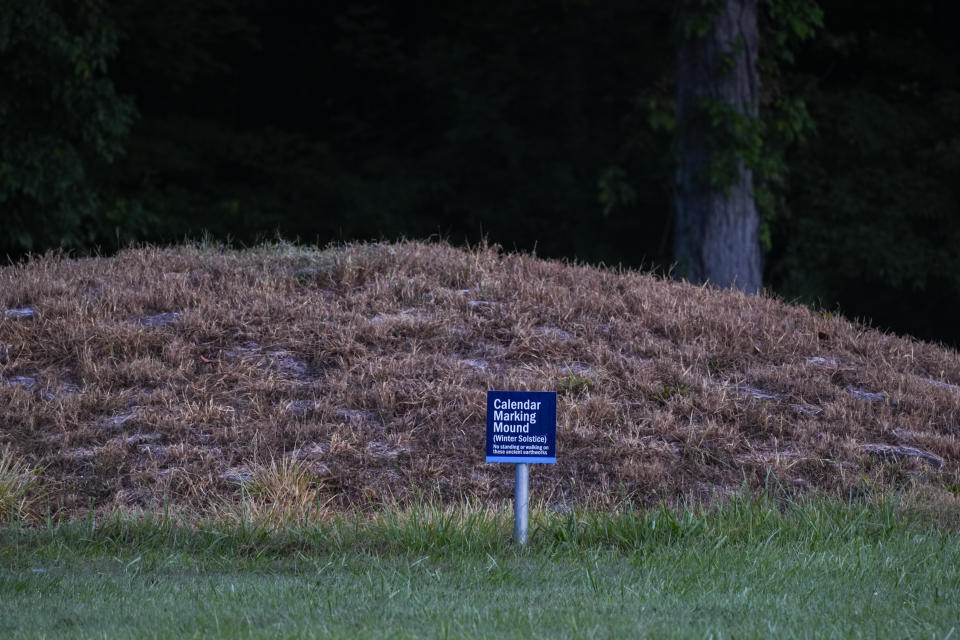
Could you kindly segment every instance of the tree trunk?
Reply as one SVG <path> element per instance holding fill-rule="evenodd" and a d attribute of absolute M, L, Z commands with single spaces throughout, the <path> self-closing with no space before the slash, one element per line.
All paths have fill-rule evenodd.
<path fill-rule="evenodd" d="M 756 293 L 762 285 L 762 254 L 759 240 L 760 220 L 755 201 L 752 171 L 738 161 L 728 182 L 719 185 L 707 175 L 716 158 L 717 149 L 711 147 L 709 139 L 717 124 L 711 122 L 704 110 L 706 105 L 718 105 L 752 118 L 757 117 L 759 80 L 756 66 L 758 45 L 757 0 L 726 0 L 704 37 L 684 34 L 684 26 L 695 12 L 704 10 L 700 2 L 682 2 L 678 13 L 677 54 L 677 99 L 679 163 L 677 173 L 675 252 L 677 275 L 697 283 L 709 282 L 722 287 L 734 286 L 748 293 Z"/>

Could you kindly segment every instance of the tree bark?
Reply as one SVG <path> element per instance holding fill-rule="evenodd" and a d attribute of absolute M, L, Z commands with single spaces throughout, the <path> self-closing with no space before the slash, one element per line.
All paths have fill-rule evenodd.
<path fill-rule="evenodd" d="M 734 286 L 748 293 L 756 293 L 762 285 L 762 254 L 759 238 L 761 220 L 755 203 L 752 171 L 739 160 L 731 184 L 713 184 L 707 174 L 717 152 L 708 142 L 713 126 L 704 112 L 704 104 L 721 104 L 749 117 L 757 118 L 759 77 L 756 66 L 758 45 L 757 0 L 725 0 L 705 36 L 684 35 L 684 26 L 694 12 L 704 10 L 700 2 L 683 1 L 677 13 L 677 76 L 678 154 L 674 253 L 677 266 L 677 275 L 696 283 L 709 282 L 722 287 Z"/>

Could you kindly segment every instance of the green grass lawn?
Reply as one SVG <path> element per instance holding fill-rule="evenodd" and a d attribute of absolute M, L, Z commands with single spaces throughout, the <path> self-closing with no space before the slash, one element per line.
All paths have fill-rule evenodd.
<path fill-rule="evenodd" d="M 186 526 L 167 521 L 74 522 L 31 529 L 8 526 L 0 532 L 0 635 L 6 638 L 61 637 L 228 637 L 496 637 L 541 638 L 674 637 L 692 638 L 799 637 L 960 638 L 960 536 L 905 519 L 893 506 L 814 501 L 778 506 L 767 500 L 741 499 L 712 510 L 558 514 L 537 512 L 529 546 L 521 550 L 510 544 L 510 512 L 466 508 L 443 512 L 429 508 L 278 530 L 254 526 Z"/>

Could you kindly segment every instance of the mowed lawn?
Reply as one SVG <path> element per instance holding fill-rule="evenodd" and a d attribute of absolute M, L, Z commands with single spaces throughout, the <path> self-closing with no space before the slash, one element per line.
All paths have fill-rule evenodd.
<path fill-rule="evenodd" d="M 207 527 L 152 521 L 75 522 L 32 529 L 8 527 L 0 533 L 0 635 L 6 638 L 359 637 L 543 638 L 672 637 L 695 638 L 795 637 L 956 638 L 960 630 L 960 536 L 904 517 L 893 507 L 814 502 L 779 507 L 769 502 L 745 500 L 704 512 L 535 513 L 531 544 L 520 550 L 510 543 L 510 510 L 469 512 L 429 509 L 278 530 L 253 526 Z"/>

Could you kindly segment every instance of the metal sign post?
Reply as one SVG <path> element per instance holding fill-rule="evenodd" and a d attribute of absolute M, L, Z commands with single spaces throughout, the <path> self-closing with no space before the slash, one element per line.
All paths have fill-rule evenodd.
<path fill-rule="evenodd" d="M 516 463 L 515 480 L 514 523 L 514 538 L 517 543 L 521 545 L 526 544 L 528 527 L 528 509 L 529 495 L 528 491 L 529 471 L 529 463 Z"/>
<path fill-rule="evenodd" d="M 529 471 L 531 463 L 552 464 L 556 462 L 556 392 L 487 391 L 487 404 L 486 462 L 515 463 L 514 537 L 517 543 L 523 545 L 527 542 L 529 494 Z"/>

